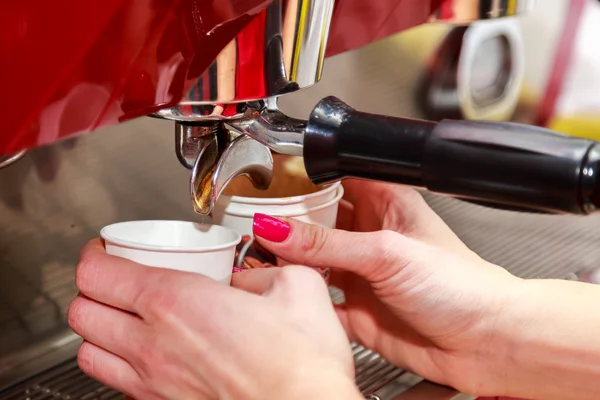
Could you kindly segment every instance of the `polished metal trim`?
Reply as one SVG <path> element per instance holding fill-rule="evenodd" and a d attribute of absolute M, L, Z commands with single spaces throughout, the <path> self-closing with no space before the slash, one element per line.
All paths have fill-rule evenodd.
<path fill-rule="evenodd" d="M 499 20 L 473 23 L 465 33 L 462 43 L 462 49 L 457 72 L 457 91 L 461 112 L 464 119 L 475 120 L 485 120 L 502 121 L 509 120 L 514 113 L 519 101 L 525 74 L 525 52 L 523 40 L 518 21 L 514 20 Z M 474 63 L 475 58 L 480 46 L 484 45 L 487 40 L 500 37 L 505 39 L 508 43 L 511 65 L 508 78 L 500 98 L 486 105 L 478 105 L 472 94 L 471 77 L 477 67 Z"/>
<path fill-rule="evenodd" d="M 237 118 L 245 112 L 238 103 L 254 101 L 289 93 L 311 86 L 320 81 L 334 4 L 334 0 L 276 0 L 263 11 L 224 48 L 204 74 L 200 77 L 178 106 L 159 111 L 154 115 L 162 118 L 180 121 L 215 120 Z M 242 51 L 247 48 L 261 49 L 257 51 Z"/>
<path fill-rule="evenodd" d="M 245 176 L 252 182 L 253 186 L 260 190 L 266 190 L 270 185 L 273 174 L 273 158 L 270 150 L 262 144 L 247 136 L 243 135 L 234 139 L 229 143 L 224 151 L 219 151 L 218 137 L 213 137 L 213 141 L 198 157 L 192 171 L 190 186 L 191 196 L 195 211 L 203 216 L 211 214 L 219 197 L 230 182 L 240 176 Z"/>
<path fill-rule="evenodd" d="M 440 7 L 434 14 L 430 20 L 435 21 L 463 24 L 473 22 L 479 20 L 486 20 L 520 15 L 532 11 L 536 5 L 536 0 L 445 0 Z"/>
<path fill-rule="evenodd" d="M 304 135 L 306 128 L 307 121 L 290 117 L 280 111 L 278 107 L 276 98 L 270 98 L 265 101 L 265 107 L 247 118 L 233 121 L 226 122 L 225 126 L 229 129 L 242 134 L 246 134 L 277 153 L 295 156 L 303 156 L 303 151 Z"/>
<path fill-rule="evenodd" d="M 219 127 L 218 123 L 198 124 L 193 125 L 189 124 L 175 123 L 175 135 L 176 155 L 181 164 L 188 169 L 192 170 L 199 154 L 202 152 L 214 137 Z"/>
<path fill-rule="evenodd" d="M 22 150 L 22 151 L 9 155 L 0 157 L 0 169 L 7 167 L 15 163 L 21 159 L 26 155 L 27 151 L 28 150 Z"/>
<path fill-rule="evenodd" d="M 74 333 L 70 329 L 66 328 L 56 333 L 34 343 L 29 347 L 11 355 L 0 358 L 0 391 L 18 383 L 26 377 L 30 377 L 73 357 L 81 343 L 81 338 Z"/>

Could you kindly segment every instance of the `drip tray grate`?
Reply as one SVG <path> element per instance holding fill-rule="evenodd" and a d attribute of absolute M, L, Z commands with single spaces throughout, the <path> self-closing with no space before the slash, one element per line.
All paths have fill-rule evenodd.
<path fill-rule="evenodd" d="M 0 400 L 123 400 L 125 396 L 89 378 L 78 368 L 76 360 L 72 359 L 15 386 L 0 394 Z M 378 355 L 359 345 L 352 345 L 356 368 L 356 381 L 359 388 L 365 396 L 369 396 L 402 376 L 405 372 L 397 369 L 386 362 Z"/>
<path fill-rule="evenodd" d="M 89 378 L 78 368 L 76 360 L 74 359 L 57 366 L 30 379 L 5 392 L 0 394 L 1 400 L 88 400 L 120 400 L 125 398 L 125 396 Z"/>

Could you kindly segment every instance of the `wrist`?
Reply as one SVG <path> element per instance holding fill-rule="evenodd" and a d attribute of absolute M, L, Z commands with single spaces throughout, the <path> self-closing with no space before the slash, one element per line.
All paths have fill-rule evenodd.
<path fill-rule="evenodd" d="M 597 399 L 600 391 L 600 382 L 597 378 L 600 374 L 600 346 L 597 339 L 597 334 L 600 330 L 600 313 L 593 305 L 598 303 L 600 292 L 597 286 L 576 282 L 557 280 L 525 280 L 511 293 L 500 317 L 495 338 L 496 347 L 499 351 L 495 354 L 492 373 L 497 377 L 493 381 L 496 395 L 536 399 Z"/>
<path fill-rule="evenodd" d="M 503 271 L 499 274 L 491 274 L 492 282 L 488 285 L 482 285 L 484 303 L 481 308 L 479 319 L 476 323 L 477 327 L 473 329 L 470 338 L 465 341 L 466 350 L 460 353 L 465 355 L 452 368 L 450 381 L 453 387 L 465 393 L 477 396 L 501 396 L 510 395 L 510 389 L 506 378 L 510 373 L 510 369 L 514 363 L 515 337 L 519 335 L 519 331 L 531 314 L 530 306 L 527 302 L 529 288 L 526 281 Z"/>

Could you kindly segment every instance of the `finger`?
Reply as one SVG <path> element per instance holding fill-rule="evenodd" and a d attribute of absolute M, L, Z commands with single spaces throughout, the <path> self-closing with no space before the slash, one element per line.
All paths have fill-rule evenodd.
<path fill-rule="evenodd" d="M 234 287 L 255 294 L 261 295 L 270 290 L 272 287 L 276 276 L 279 272 L 279 268 L 261 268 L 259 269 L 252 269 L 237 273 L 232 276 L 232 287 Z"/>
<path fill-rule="evenodd" d="M 136 313 L 143 318 L 156 314 L 160 304 L 172 302 L 184 287 L 189 287 L 192 282 L 194 286 L 193 290 L 206 297 L 217 296 L 216 292 L 223 291 L 223 286 L 212 280 L 197 274 L 145 266 L 126 259 L 107 254 L 101 240 L 97 239 L 87 244 L 81 253 L 76 273 L 76 284 L 82 294 L 89 298 L 116 308 Z"/>
<path fill-rule="evenodd" d="M 337 327 L 341 334 L 341 328 L 337 320 L 331 297 L 327 286 L 322 276 L 313 269 L 307 267 L 294 265 L 276 269 L 279 271 L 273 277 L 272 287 L 262 295 L 265 299 L 274 301 L 277 305 L 285 307 L 286 313 L 307 323 L 311 324 L 316 323 L 319 327 L 313 327 L 315 330 L 327 326 L 333 322 Z"/>
<path fill-rule="evenodd" d="M 443 220 L 429 205 L 420 193 L 413 188 L 401 185 L 355 180 L 344 181 L 345 199 L 356 206 L 360 204 L 361 210 L 370 209 L 369 215 L 361 214 L 361 231 L 392 230 L 427 243 L 449 249 L 461 250 L 466 253 L 471 254 L 463 243 Z"/>
<path fill-rule="evenodd" d="M 86 375 L 99 382 L 133 398 L 143 398 L 143 384 L 139 376 L 132 366 L 125 360 L 91 343 L 84 341 L 79 350 L 77 357 L 78 364 L 80 368 Z"/>
<path fill-rule="evenodd" d="M 321 275 L 312 269 L 302 266 L 290 265 L 282 268 L 271 268 L 250 270 L 236 274 L 232 279 L 232 286 L 244 291 L 269 297 L 282 297 L 289 300 L 313 298 L 315 295 L 321 299 L 323 292 L 329 300 L 329 293 Z"/>
<path fill-rule="evenodd" d="M 146 326 L 139 317 L 97 302 L 79 295 L 72 302 L 68 311 L 68 322 L 74 332 L 85 340 L 110 352 L 126 359 L 134 358 L 139 352 L 140 343 L 144 342 Z"/>
<path fill-rule="evenodd" d="M 343 199 L 354 205 L 356 205 L 364 201 L 370 193 L 373 193 L 373 190 L 377 190 L 380 186 L 384 186 L 388 184 L 365 180 L 351 179 L 345 179 L 342 184 L 344 188 L 344 192 Z"/>
<path fill-rule="evenodd" d="M 354 212 L 355 214 L 354 206 L 346 200 L 341 200 L 339 204 L 338 211 L 336 227 L 341 230 L 352 231 L 354 226 L 354 217 L 355 219 Z"/>
<path fill-rule="evenodd" d="M 140 289 L 146 289 L 156 279 L 155 275 L 161 271 L 141 265 L 129 260 L 107 254 L 102 240 L 94 239 L 82 249 L 76 272 L 76 284 L 81 293 L 87 297 L 120 309 L 132 312 L 138 312 L 134 308 L 135 299 L 140 297 Z M 142 287 L 139 282 L 145 282 Z"/>
<path fill-rule="evenodd" d="M 373 217 L 387 217 L 389 226 L 383 226 L 379 229 L 390 229 L 393 227 L 401 232 L 405 229 L 415 225 L 428 227 L 432 223 L 438 224 L 442 223 L 436 213 L 432 210 L 419 192 L 412 188 L 407 186 L 385 183 L 357 180 L 349 180 L 344 183 L 344 199 L 355 205 L 361 203 L 367 202 L 372 210 Z M 429 220 L 429 224 L 424 222 Z"/>
<path fill-rule="evenodd" d="M 359 233 L 328 229 L 315 225 L 309 225 L 293 219 L 281 220 L 261 214 L 255 214 L 253 227 L 255 236 L 262 246 L 278 256 L 295 264 L 321 268 L 332 268 L 356 273 L 371 282 L 379 282 L 392 276 L 410 260 L 419 258 L 418 244 L 402 235 L 394 232 L 386 231 L 367 233 Z"/>

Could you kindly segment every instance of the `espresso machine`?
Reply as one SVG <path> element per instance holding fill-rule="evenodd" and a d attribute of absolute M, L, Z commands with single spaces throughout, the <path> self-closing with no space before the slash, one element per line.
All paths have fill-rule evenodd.
<path fill-rule="evenodd" d="M 512 124 L 442 120 L 435 122 L 361 113 L 334 96 L 322 99 L 305 119 L 294 119 L 279 110 L 279 98 L 315 85 L 320 79 L 333 28 L 333 51 L 345 51 L 344 33 L 352 37 L 348 24 L 360 21 L 360 7 L 347 2 L 295 0 L 272 2 L 264 7 L 248 2 L 242 14 L 232 4 L 227 11 L 184 2 L 167 10 L 174 17 L 164 20 L 163 36 L 144 44 L 154 52 L 152 61 L 140 57 L 129 69 L 142 71 L 135 77 L 143 82 L 127 81 L 120 92 L 105 91 L 110 85 L 97 83 L 117 73 L 98 73 L 98 65 L 81 67 L 81 73 L 96 74 L 93 78 L 59 82 L 65 90 L 53 104 L 43 103 L 41 113 L 16 112 L 14 136 L 5 135 L 0 150 L 17 152 L 7 156 L 2 164 L 8 164 L 19 158 L 28 146 L 47 143 L 75 134 L 131 118 L 143 113 L 175 122 L 175 152 L 182 165 L 191 171 L 190 194 L 195 211 L 203 215 L 210 214 L 218 197 L 230 181 L 241 175 L 247 176 L 257 189 L 268 188 L 273 166 L 271 152 L 303 157 L 308 176 L 316 184 L 325 184 L 348 177 L 371 179 L 405 184 L 495 207 L 551 212 L 585 214 L 595 212 L 600 202 L 597 173 L 600 148 L 592 141 L 573 138 L 539 128 Z M 515 15 L 532 9 L 533 1 L 478 1 L 464 0 L 410 7 L 399 1 L 397 7 L 411 11 L 410 17 L 396 26 L 396 30 L 425 21 L 462 23 Z M 195 36 L 209 51 L 186 53 L 172 44 L 177 34 L 194 35 L 185 30 L 171 31 L 170 22 L 184 23 L 187 18 L 192 18 L 192 27 L 200 31 Z M 454 95 L 472 104 L 472 108 L 482 108 L 505 93 L 483 88 L 460 91 Z M 30 100 L 18 105 L 19 109 L 31 110 L 40 105 Z M 349 47 L 355 47 L 378 37 L 365 35 Z M 500 70 L 497 79 L 512 80 L 513 76 Z M 96 100 L 100 116 L 93 114 L 93 104 Z M 389 9 L 378 4 L 379 11 Z"/>
<path fill-rule="evenodd" d="M 169 120 L 170 131 L 163 134 L 174 136 L 176 160 L 190 173 L 185 182 L 191 205 L 198 214 L 209 215 L 222 190 L 236 177 L 245 176 L 258 188 L 268 188 L 273 170 L 272 152 L 303 157 L 307 172 L 314 183 L 323 184 L 350 177 L 400 183 L 495 208 L 584 215 L 594 213 L 600 203 L 597 178 L 600 149 L 595 141 L 569 137 L 540 128 L 497 121 L 436 120 L 395 117 L 357 111 L 337 97 L 324 97 L 303 117 L 289 116 L 279 104 L 320 82 L 325 59 L 363 46 L 425 22 L 460 25 L 518 15 L 533 11 L 533 0 L 508 0 L 422 1 L 390 0 L 365 3 L 346 0 L 205 1 L 159 1 L 97 4 L 62 0 L 58 4 L 27 6 L 27 2 L 11 5 L 0 20 L 9 39 L 0 41 L 0 54 L 7 54 L 3 107 L 11 116 L 0 137 L 1 167 L 16 167 L 34 148 L 149 114 L 162 127 Z M 77 339 L 61 330 L 55 336 L 38 338 L 37 346 L 0 359 L 0 372 L 10 371 L 5 381 L 0 380 L 0 400 L 45 396 L 94 399 L 123 397 L 86 379 L 77 369 L 72 358 Z M 427 382 L 405 371 L 397 370 L 369 351 L 353 343 L 359 387 L 370 399 L 465 399 L 469 397 Z M 472 110 L 485 109 L 507 94 L 487 87 L 470 90 L 467 84 L 451 95 L 469 104 Z M 42 359 L 23 382 L 23 360 Z M 504 71 L 499 79 L 510 83 L 518 78 Z M 139 142 L 134 148 L 140 152 L 155 142 Z M 40 69 L 40 59 L 46 63 L 45 74 L 31 74 Z M 63 40 L 64 46 L 46 47 L 50 42 Z M 54 365 L 51 350 L 61 354 Z M 341 293 L 332 292 L 335 301 L 341 300 Z"/>

